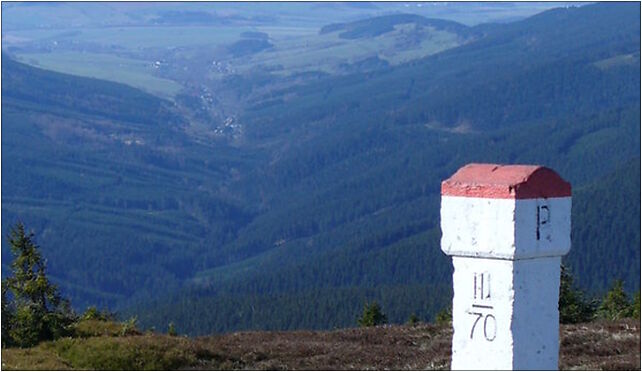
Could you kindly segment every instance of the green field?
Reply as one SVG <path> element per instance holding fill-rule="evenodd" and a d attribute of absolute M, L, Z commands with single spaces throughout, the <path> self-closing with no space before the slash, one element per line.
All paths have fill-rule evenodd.
<path fill-rule="evenodd" d="M 151 48 L 155 47 L 166 48 L 207 44 L 216 44 L 232 42 L 238 39 L 240 32 L 250 30 L 250 28 L 195 26 L 187 27 L 147 26 L 145 27 L 134 27 L 112 28 L 108 29 L 100 28 L 83 30 L 80 40 L 84 39 L 104 44 L 108 44 L 113 43 L 131 49 L 146 47 Z"/>
<path fill-rule="evenodd" d="M 173 98 L 181 89 L 183 71 L 208 69 L 210 61 L 215 60 L 227 62 L 238 72 L 247 72 L 259 66 L 279 67 L 281 75 L 307 71 L 323 71 L 329 73 L 345 73 L 342 66 L 355 63 L 376 56 L 394 65 L 420 58 L 457 46 L 462 43 L 456 34 L 429 28 L 417 33 L 410 24 L 396 26 L 395 30 L 376 37 L 353 39 L 341 38 L 339 31 L 320 35 L 318 27 L 313 26 L 303 27 L 280 25 L 255 27 L 239 25 L 199 26 L 164 26 L 71 28 L 64 30 L 14 30 L 3 34 L 3 40 L 10 45 L 23 46 L 16 56 L 23 62 L 46 69 L 86 77 L 97 78 L 127 84 L 164 98 Z M 248 31 L 266 32 L 273 47 L 256 53 L 235 58 L 225 53 L 225 47 L 243 39 L 242 34 Z M 154 66 L 156 59 L 169 63 L 165 77 L 169 73 L 170 78 L 159 76 L 158 71 Z M 209 77 L 217 77 L 217 73 L 210 73 Z"/>
<path fill-rule="evenodd" d="M 153 65 L 155 61 L 151 56 L 145 59 L 138 59 L 123 57 L 107 52 L 87 52 L 71 51 L 64 47 L 65 43 L 100 45 L 106 47 L 118 47 L 121 53 L 124 49 L 128 53 L 139 55 L 146 54 L 142 49 L 167 50 L 174 48 L 187 48 L 176 55 L 185 57 L 204 50 L 213 50 L 218 46 L 230 44 L 241 39 L 242 32 L 258 30 L 256 28 L 241 26 L 184 26 L 178 27 L 156 26 L 144 27 L 115 27 L 72 29 L 64 31 L 58 30 L 33 30 L 13 31 L 3 34 L 3 41 L 18 43 L 27 42 L 54 43 L 60 47 L 47 53 L 22 51 L 15 55 L 20 61 L 42 68 L 74 75 L 102 79 L 126 84 L 165 98 L 172 98 L 183 88 L 178 82 L 157 76 Z M 279 40 L 287 40 L 293 37 L 303 37 L 316 34 L 316 29 L 297 27 L 261 27 L 260 31 L 268 33 L 270 37 Z"/>
<path fill-rule="evenodd" d="M 355 39 L 342 39 L 338 32 L 320 35 L 318 27 L 301 27 L 281 25 L 252 27 L 240 25 L 204 26 L 158 26 L 73 28 L 65 30 L 16 30 L 3 34 L 4 40 L 13 45 L 27 45 L 21 43 L 35 43 L 41 46 L 34 49 L 28 47 L 16 53 L 21 61 L 43 68 L 74 75 L 103 79 L 127 84 L 165 98 L 172 98 L 182 89 L 177 75 L 176 81 L 158 76 L 158 72 L 153 65 L 158 55 L 168 57 L 174 64 L 171 68 L 174 72 L 186 69 L 202 69 L 213 59 L 230 63 L 237 72 L 249 71 L 257 66 L 282 67 L 282 73 L 287 74 L 312 70 L 333 73 L 341 72 L 340 65 L 356 63 L 370 57 L 377 56 L 393 65 L 424 57 L 458 45 L 462 42 L 454 33 L 430 29 L 414 35 L 410 24 L 397 26 L 394 31 L 375 37 Z M 248 31 L 266 32 L 273 47 L 254 54 L 235 58 L 225 54 L 225 47 L 242 39 L 242 34 Z M 42 52 L 42 45 L 53 45 L 49 52 Z M 96 50 L 96 45 L 103 49 Z"/>
<path fill-rule="evenodd" d="M 421 41 L 413 45 L 399 46 L 405 42 L 404 33 L 407 27 L 397 26 L 395 31 L 376 37 L 350 40 L 340 38 L 337 32 L 321 35 L 308 33 L 304 30 L 290 30 L 294 33 L 285 37 L 286 30 L 281 30 L 280 38 L 274 41 L 275 48 L 260 52 L 247 59 L 235 61 L 235 66 L 241 70 L 250 68 L 255 65 L 282 66 L 285 74 L 310 70 L 317 70 L 336 74 L 338 65 L 342 63 L 355 63 L 370 57 L 377 56 L 393 65 L 407 62 L 411 60 L 428 56 L 450 48 L 458 46 L 462 43 L 455 34 L 445 31 L 431 30 L 425 34 Z M 272 30 L 263 30 L 272 36 Z M 296 31 L 302 33 L 297 36 Z"/>
<path fill-rule="evenodd" d="M 154 76 L 153 61 L 146 61 L 123 58 L 109 54 L 72 52 L 57 52 L 55 53 L 45 53 L 23 54 L 18 55 L 23 62 L 42 68 L 74 75 L 102 79 L 126 84 L 166 98 L 174 96 L 183 87 L 175 81 Z"/>
<path fill-rule="evenodd" d="M 237 40 L 241 32 L 253 30 L 251 27 L 228 26 L 145 26 L 141 27 L 107 27 L 72 29 L 63 31 L 59 30 L 37 30 L 11 31 L 10 36 L 33 40 L 49 39 L 55 41 L 73 40 L 80 43 L 91 42 L 106 45 L 116 45 L 133 50 L 143 48 L 166 48 L 195 45 L 228 43 Z"/>

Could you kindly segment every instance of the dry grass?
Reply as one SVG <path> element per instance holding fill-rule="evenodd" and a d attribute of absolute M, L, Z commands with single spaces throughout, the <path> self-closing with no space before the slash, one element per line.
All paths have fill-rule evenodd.
<path fill-rule="evenodd" d="M 57 356 L 53 350 L 39 346 L 34 348 L 24 349 L 2 349 L 2 370 L 67 370 L 74 369 L 66 362 Z"/>
<path fill-rule="evenodd" d="M 237 368 L 252 369 L 336 370 L 429 369 L 447 369 L 449 366 L 451 330 L 426 324 L 422 324 L 415 327 L 398 326 L 359 328 L 325 332 L 300 331 L 290 332 L 244 332 L 197 339 L 197 343 L 219 351 L 238 361 Z"/>
<path fill-rule="evenodd" d="M 226 370 L 233 369 L 266 370 L 418 370 L 423 369 L 438 370 L 449 369 L 452 333 L 449 327 L 424 324 L 414 326 L 390 326 L 347 329 L 331 331 L 259 332 L 241 332 L 193 339 L 156 334 L 134 335 L 115 337 L 112 325 L 86 324 L 91 331 L 112 336 L 65 339 L 44 343 L 30 349 L 2 349 L 2 369 L 10 370 L 119 369 L 189 369 Z M 561 326 L 560 368 L 566 370 L 640 370 L 640 322 L 633 319 L 615 322 L 597 322 Z"/>
<path fill-rule="evenodd" d="M 96 320 L 94 319 L 89 319 L 87 320 L 82 320 L 76 323 L 74 331 L 77 336 L 85 338 L 85 337 L 104 336 L 116 336 L 120 335 L 123 329 L 123 324 L 117 322 Z"/>
<path fill-rule="evenodd" d="M 603 370 L 640 370 L 641 366 L 640 360 L 641 356 L 640 351 L 641 346 L 640 339 L 640 320 L 625 320 L 614 322 L 599 321 L 582 324 L 561 326 L 560 369 Z"/>

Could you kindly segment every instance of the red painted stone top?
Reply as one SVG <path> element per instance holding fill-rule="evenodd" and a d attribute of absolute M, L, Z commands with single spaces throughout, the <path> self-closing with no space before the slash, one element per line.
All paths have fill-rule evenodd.
<path fill-rule="evenodd" d="M 556 172 L 546 167 L 534 165 L 516 165 L 482 164 L 471 163 L 461 168 L 448 179 L 441 183 L 441 196 L 458 196 L 503 199 L 526 199 L 560 197 L 571 197 L 571 185 L 560 177 Z"/>

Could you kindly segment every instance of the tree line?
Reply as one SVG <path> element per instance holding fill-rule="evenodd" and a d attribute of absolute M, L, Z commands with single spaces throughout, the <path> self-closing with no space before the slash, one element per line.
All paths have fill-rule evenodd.
<path fill-rule="evenodd" d="M 67 299 L 62 296 L 56 285 L 49 280 L 46 271 L 46 262 L 35 242 L 33 233 L 27 233 L 22 223 L 18 223 L 11 228 L 8 239 L 14 259 L 10 266 L 12 274 L 2 281 L 2 347 L 29 347 L 44 341 L 75 335 L 77 322 L 84 319 L 113 320 L 114 314 L 97 311 L 95 307 L 90 307 L 81 317 L 76 314 Z M 559 307 L 561 323 L 575 323 L 591 321 L 595 319 L 616 320 L 627 318 L 640 319 L 640 294 L 638 291 L 632 298 L 624 291 L 622 280 L 615 281 L 612 287 L 601 299 L 589 298 L 575 285 L 572 274 L 566 267 L 562 266 L 561 273 Z M 379 300 L 365 301 L 362 314 L 353 318 L 357 325 L 362 327 L 375 326 L 388 323 L 389 318 Z M 422 320 L 445 324 L 452 320 L 452 311 L 448 307 L 435 314 L 434 319 L 420 318 L 414 310 L 407 315 L 407 323 L 413 325 Z M 136 330 L 137 317 L 133 317 L 123 324 L 122 335 Z M 177 330 L 174 321 L 168 320 L 168 335 L 177 335 Z M 322 308 L 323 312 L 329 313 L 335 311 L 336 302 L 329 302 Z M 288 313 L 286 306 L 270 314 L 275 317 Z M 416 294 L 422 298 L 421 291 L 417 289 Z M 345 300 L 345 296 L 339 295 L 340 300 Z M 396 295 L 394 289 L 389 295 Z M 295 328 L 301 324 L 294 322 Z M 261 306 L 260 300 L 255 306 Z M 401 302 L 407 301 L 400 297 Z M 389 303 L 390 298 L 384 300 Z"/>

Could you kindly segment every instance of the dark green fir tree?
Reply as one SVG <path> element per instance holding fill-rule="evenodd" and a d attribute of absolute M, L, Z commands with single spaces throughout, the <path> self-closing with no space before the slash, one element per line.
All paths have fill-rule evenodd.
<path fill-rule="evenodd" d="M 26 234 L 23 223 L 19 223 L 12 227 L 9 236 L 9 242 L 14 259 L 11 265 L 11 275 L 2 282 L 3 307 L 3 345 L 25 347 L 34 345 L 41 341 L 54 339 L 69 334 L 69 327 L 75 319 L 73 312 L 68 301 L 61 296 L 56 286 L 49 281 L 46 275 L 46 265 L 33 238 L 33 234 Z M 5 337 L 5 330 L 9 331 Z"/>

